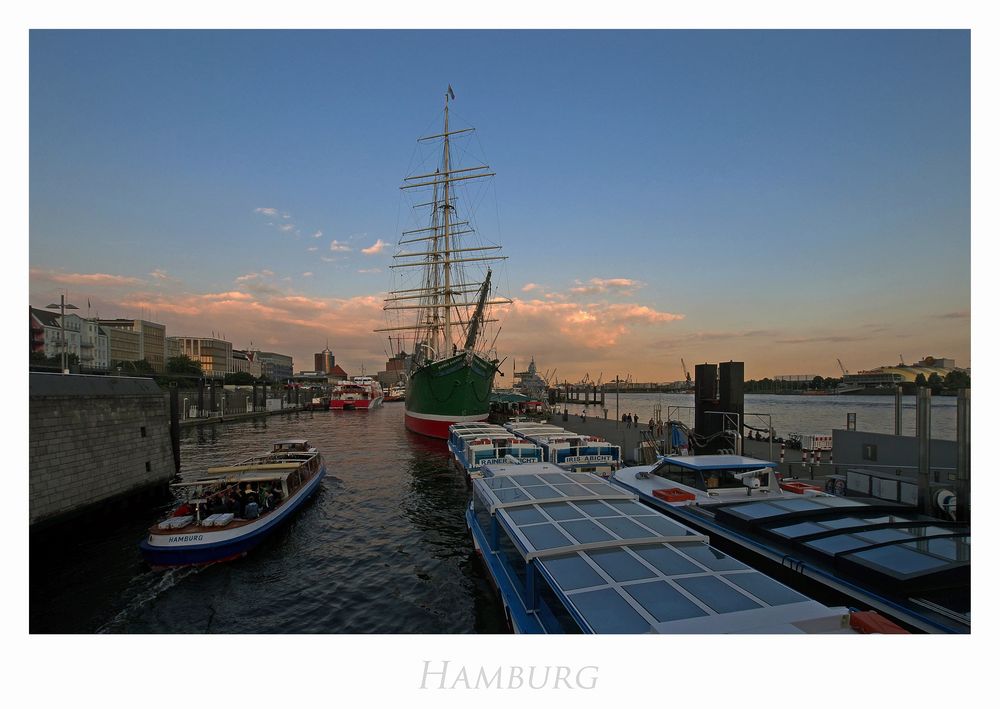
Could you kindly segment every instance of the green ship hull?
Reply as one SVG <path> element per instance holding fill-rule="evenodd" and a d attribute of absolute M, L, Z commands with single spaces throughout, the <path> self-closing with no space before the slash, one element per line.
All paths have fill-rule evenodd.
<path fill-rule="evenodd" d="M 429 364 L 414 370 L 408 379 L 405 403 L 405 422 L 407 428 L 417 433 L 443 439 L 448 438 L 448 427 L 455 423 L 487 420 L 489 413 L 489 401 L 496 369 L 495 364 L 478 355 L 463 352 L 452 357 Z"/>

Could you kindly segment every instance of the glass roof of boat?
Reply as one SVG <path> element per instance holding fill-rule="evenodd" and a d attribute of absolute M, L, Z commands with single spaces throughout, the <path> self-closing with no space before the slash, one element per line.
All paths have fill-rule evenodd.
<path fill-rule="evenodd" d="M 782 498 L 763 502 L 739 503 L 719 506 L 716 510 L 716 519 L 723 523 L 739 520 L 743 529 L 749 528 L 772 539 L 814 554 L 901 581 L 969 565 L 971 553 L 969 530 L 967 526 L 935 519 L 895 505 L 872 504 L 864 500 L 823 495 L 799 499 Z"/>
<path fill-rule="evenodd" d="M 526 466 L 508 466 L 507 473 L 473 482 L 481 496 L 492 501 L 498 520 L 515 540 L 525 560 L 534 560 L 570 608 L 595 632 L 650 632 L 663 623 L 798 603 L 815 602 L 708 545 L 707 539 L 591 474 L 563 472 L 549 465 L 550 472 L 519 474 Z"/>
<path fill-rule="evenodd" d="M 739 455 L 699 455 L 695 456 L 665 456 L 661 462 L 668 462 L 686 468 L 698 470 L 704 470 L 738 468 L 753 469 L 765 467 L 773 467 L 776 463 L 768 461 Z"/>

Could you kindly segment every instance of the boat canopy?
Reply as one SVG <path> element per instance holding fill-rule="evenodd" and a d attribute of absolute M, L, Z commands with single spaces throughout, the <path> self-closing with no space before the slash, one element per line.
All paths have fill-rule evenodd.
<path fill-rule="evenodd" d="M 697 456 L 665 456 L 658 463 L 663 464 L 667 463 L 692 470 L 708 470 L 739 469 L 752 470 L 767 467 L 775 467 L 777 463 L 739 455 L 699 455 Z"/>
<path fill-rule="evenodd" d="M 750 629 L 778 632 L 803 632 L 797 623 L 820 618 L 836 628 L 842 623 L 843 609 L 829 609 L 708 545 L 706 537 L 639 503 L 636 498 L 590 474 L 568 472 L 547 464 L 516 466 L 485 466 L 486 477 L 474 481 L 475 492 L 503 529 L 526 564 L 535 564 L 547 583 L 585 632 L 635 633 L 652 632 L 685 632 L 675 624 L 694 623 L 704 632 L 724 632 L 733 627 L 731 619 L 742 619 Z M 536 471 L 519 474 L 518 469 Z"/>

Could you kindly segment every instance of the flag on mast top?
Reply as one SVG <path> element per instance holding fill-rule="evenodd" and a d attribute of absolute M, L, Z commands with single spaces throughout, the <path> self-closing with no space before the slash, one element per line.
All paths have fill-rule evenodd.
<path fill-rule="evenodd" d="M 455 95 L 452 88 L 450 84 L 448 86 L 448 92 L 450 96 L 450 97 L 453 101 L 455 99 Z"/>

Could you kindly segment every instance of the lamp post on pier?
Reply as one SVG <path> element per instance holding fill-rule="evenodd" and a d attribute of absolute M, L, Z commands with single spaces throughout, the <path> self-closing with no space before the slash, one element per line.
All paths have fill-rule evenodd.
<path fill-rule="evenodd" d="M 45 309 L 54 309 L 58 308 L 60 311 L 60 328 L 61 356 L 62 374 L 69 374 L 67 358 L 67 347 L 65 331 L 65 313 L 66 309 L 80 309 L 76 306 L 65 302 L 65 294 L 60 294 L 60 304 L 49 304 Z"/>

